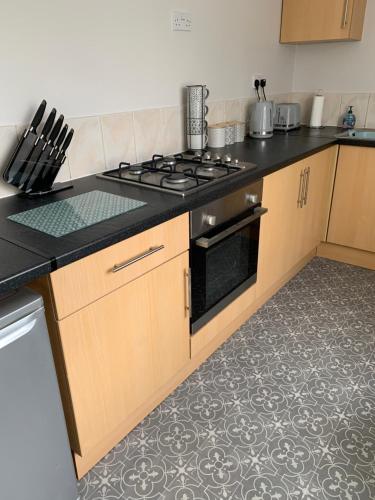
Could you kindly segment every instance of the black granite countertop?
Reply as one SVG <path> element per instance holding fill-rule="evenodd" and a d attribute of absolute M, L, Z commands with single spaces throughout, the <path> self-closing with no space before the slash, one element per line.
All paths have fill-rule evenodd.
<path fill-rule="evenodd" d="M 30 199 L 14 196 L 0 200 L 0 249 L 1 253 L 0 270 L 0 293 L 20 286 L 40 276 L 143 231 L 183 213 L 223 196 L 251 181 L 255 180 L 328 147 L 338 142 L 334 136 L 341 130 L 334 127 L 328 127 L 317 130 L 305 128 L 285 134 L 277 132 L 273 138 L 264 140 L 247 139 L 243 142 L 224 149 L 242 161 L 250 161 L 257 164 L 258 168 L 234 177 L 186 198 L 90 176 L 74 180 L 74 188 L 38 199 Z M 93 190 L 100 190 L 147 202 L 145 206 L 59 238 L 53 237 L 11 221 L 6 218 L 10 215 L 48 203 L 72 197 Z"/>

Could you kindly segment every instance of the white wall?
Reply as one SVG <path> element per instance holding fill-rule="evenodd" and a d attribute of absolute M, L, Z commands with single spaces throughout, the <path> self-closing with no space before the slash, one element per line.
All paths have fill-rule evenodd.
<path fill-rule="evenodd" d="M 297 46 L 293 89 L 298 92 L 314 91 L 320 88 L 327 92 L 375 92 L 375 4 L 375 0 L 368 0 L 367 5 L 363 39 L 359 42 L 351 42 L 329 43 Z"/>
<path fill-rule="evenodd" d="M 40 0 L 4 0 L 1 7 L 0 24 L 0 126 L 27 122 L 36 105 L 44 98 L 68 117 L 94 115 L 146 108 L 180 105 L 182 86 L 191 83 L 205 83 L 210 87 L 212 99 L 218 100 L 248 96 L 250 92 L 249 83 L 251 76 L 259 71 L 269 78 L 269 91 L 273 93 L 289 92 L 292 87 L 295 48 L 278 45 L 281 0 L 66 0 L 62 1 Z M 193 31 L 189 33 L 170 31 L 170 12 L 178 9 L 191 11 L 193 18 Z"/>

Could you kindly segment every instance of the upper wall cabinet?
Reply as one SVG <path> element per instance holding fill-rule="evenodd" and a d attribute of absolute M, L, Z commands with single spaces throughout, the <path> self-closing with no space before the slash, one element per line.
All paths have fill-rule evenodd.
<path fill-rule="evenodd" d="M 282 18 L 281 23 L 280 43 L 308 43 L 330 41 L 340 41 L 361 40 L 362 36 L 366 5 L 366 0 L 283 0 Z"/>

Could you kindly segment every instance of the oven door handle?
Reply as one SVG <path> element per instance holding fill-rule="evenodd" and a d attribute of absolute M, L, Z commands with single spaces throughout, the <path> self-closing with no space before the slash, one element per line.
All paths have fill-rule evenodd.
<path fill-rule="evenodd" d="M 242 228 L 258 219 L 266 213 L 268 212 L 268 208 L 256 208 L 254 214 L 245 218 L 244 219 L 211 238 L 207 238 L 203 237 L 199 238 L 195 241 L 195 245 L 199 247 L 205 248 L 209 248 Z"/>

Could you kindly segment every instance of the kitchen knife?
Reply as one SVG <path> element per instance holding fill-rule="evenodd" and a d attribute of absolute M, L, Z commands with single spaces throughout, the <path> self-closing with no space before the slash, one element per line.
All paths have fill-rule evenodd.
<path fill-rule="evenodd" d="M 61 148 L 56 157 L 57 162 L 58 161 L 61 161 L 61 158 L 64 157 L 64 162 L 65 160 L 65 154 L 72 140 L 74 132 L 74 129 L 70 129 L 70 130 Z"/>
<path fill-rule="evenodd" d="M 3 179 L 7 182 L 12 184 L 17 173 L 21 168 L 27 158 L 30 154 L 36 138 L 37 133 L 37 129 L 43 117 L 47 104 L 44 99 L 39 106 L 33 118 L 29 128 L 24 131 L 23 135 L 14 152 L 7 167 L 3 173 Z"/>
<path fill-rule="evenodd" d="M 55 145 L 50 153 L 50 158 L 55 159 L 57 155 L 64 140 L 68 130 L 68 126 L 69 125 L 65 124 L 58 137 Z"/>
<path fill-rule="evenodd" d="M 55 168 L 53 166 L 55 159 L 66 136 L 68 130 L 68 126 L 69 125 L 65 124 L 60 133 L 58 137 L 54 146 L 49 154 L 49 156 L 39 177 L 32 187 L 33 192 L 38 190 L 43 191 L 48 190 L 49 186 L 46 184 L 46 180 L 49 175 L 50 168 Z"/>
<path fill-rule="evenodd" d="M 47 137 L 51 130 L 55 119 L 57 109 L 53 108 L 49 115 L 43 128 L 40 136 L 37 137 L 34 143 L 34 146 L 29 156 L 25 162 L 25 166 L 22 173 L 19 177 L 18 181 L 20 189 L 22 189 L 24 185 L 28 180 L 32 174 L 35 168 L 38 159 L 47 141 Z"/>
<path fill-rule="evenodd" d="M 48 188 L 52 187 L 54 181 L 61 167 L 66 160 L 66 152 L 72 140 L 74 132 L 74 129 L 70 129 L 70 130 L 53 164 L 49 166 L 45 181 L 44 182 L 44 186 L 48 186 Z"/>
<path fill-rule="evenodd" d="M 58 136 L 63 124 L 64 116 L 61 114 L 53 127 L 51 132 L 48 138 L 48 141 L 44 143 L 42 150 L 39 157 L 36 161 L 35 167 L 31 173 L 29 178 L 22 187 L 25 192 L 32 191 L 35 183 L 37 183 L 47 165 L 48 160 L 49 156 L 53 149 L 54 143 Z"/>

